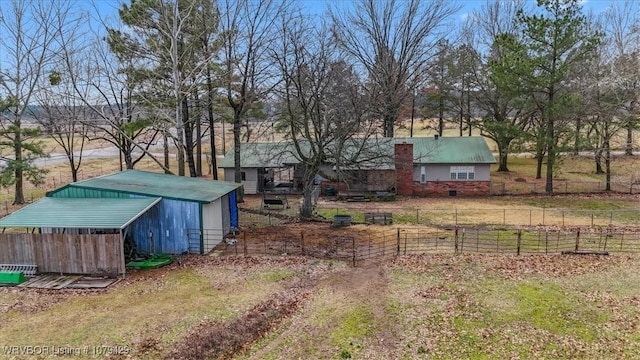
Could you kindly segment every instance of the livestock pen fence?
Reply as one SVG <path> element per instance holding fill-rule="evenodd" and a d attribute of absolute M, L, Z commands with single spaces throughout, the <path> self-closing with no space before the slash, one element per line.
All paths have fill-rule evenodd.
<path fill-rule="evenodd" d="M 405 224 L 435 226 L 464 226 L 468 227 L 481 226 L 580 226 L 584 227 L 619 226 L 635 226 L 640 220 L 640 209 L 591 210 L 575 209 L 539 208 L 428 208 L 413 209 L 398 207 L 377 207 L 369 202 L 365 208 L 359 207 L 352 207 L 348 204 L 344 204 L 340 207 L 331 207 L 330 203 L 316 209 L 317 214 L 330 220 L 337 215 L 350 215 L 353 223 L 367 223 L 365 215 L 378 213 L 391 215 L 391 223 L 396 224 Z"/>
<path fill-rule="evenodd" d="M 217 248 L 225 255 L 247 256 L 262 255 L 298 255 L 351 261 L 355 267 L 359 261 L 411 254 L 446 253 L 458 254 L 467 253 L 498 254 L 549 254 L 567 252 L 600 252 L 634 254 L 640 252 L 640 231 L 618 230 L 609 228 L 573 229 L 528 229 L 524 228 L 494 229 L 479 227 L 453 227 L 451 228 L 401 228 L 385 230 L 367 235 L 328 235 L 319 240 L 306 238 L 303 231 L 297 236 L 278 234 L 252 236 L 251 231 L 242 231 L 233 239 L 222 244 Z"/>

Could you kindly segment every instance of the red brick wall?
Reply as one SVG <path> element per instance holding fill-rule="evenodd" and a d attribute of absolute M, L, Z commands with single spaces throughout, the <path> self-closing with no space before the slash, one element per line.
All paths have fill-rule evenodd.
<path fill-rule="evenodd" d="M 417 182 L 413 183 L 413 191 L 416 196 L 450 196 L 449 191 L 454 189 L 457 193 L 456 196 L 481 196 L 490 195 L 490 181 L 432 181 L 424 184 Z"/>
<path fill-rule="evenodd" d="M 413 195 L 414 188 L 413 187 L 413 145 L 405 142 L 399 144 L 395 144 L 394 151 L 394 158 L 396 173 L 396 190 L 398 195 Z"/>
<path fill-rule="evenodd" d="M 320 183 L 321 191 L 320 195 L 324 196 L 327 188 L 332 188 L 338 191 L 339 192 L 343 192 L 343 193 L 348 191 L 347 186 L 347 184 L 343 182 L 334 182 L 324 181 Z"/>

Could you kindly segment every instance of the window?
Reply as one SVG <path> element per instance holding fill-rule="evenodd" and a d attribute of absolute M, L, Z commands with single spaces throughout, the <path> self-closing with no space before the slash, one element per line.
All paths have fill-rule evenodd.
<path fill-rule="evenodd" d="M 475 179 L 475 167 L 473 166 L 451 166 L 450 169 L 450 175 L 452 180 L 471 180 Z"/>
<path fill-rule="evenodd" d="M 246 181 L 246 172 L 242 171 L 244 172 L 241 172 L 241 179 L 242 181 Z"/>
<path fill-rule="evenodd" d="M 422 183 L 422 184 L 426 183 L 426 170 L 425 166 L 421 166 L 420 175 L 420 183 Z"/>

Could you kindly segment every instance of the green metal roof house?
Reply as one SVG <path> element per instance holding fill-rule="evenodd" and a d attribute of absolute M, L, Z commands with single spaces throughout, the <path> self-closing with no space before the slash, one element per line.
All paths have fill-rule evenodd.
<path fill-rule="evenodd" d="M 341 191 L 359 191 L 363 192 L 386 191 L 395 191 L 402 195 L 481 195 L 490 193 L 490 166 L 496 161 L 486 142 L 485 138 L 480 136 L 464 137 L 435 137 L 389 138 L 374 138 L 366 139 L 369 160 L 360 162 L 347 168 L 336 169 L 335 164 L 326 164 L 323 172 L 340 181 L 329 184 L 323 184 L 323 188 L 336 187 Z M 243 184 L 247 193 L 255 193 L 264 191 L 263 184 L 271 169 L 297 169 L 301 162 L 296 158 L 291 142 L 279 143 L 246 143 L 241 145 L 241 170 L 243 174 Z M 232 181 L 234 177 L 233 151 L 229 151 L 219 165 L 224 170 L 225 180 Z M 347 147 L 340 153 L 345 157 L 352 156 L 356 148 Z"/>
<path fill-rule="evenodd" d="M 144 252 L 181 254 L 186 252 L 206 253 L 222 241 L 223 237 L 238 226 L 237 192 L 241 185 L 234 183 L 135 170 L 128 170 L 121 172 L 69 184 L 47 194 L 50 198 L 78 198 L 93 199 L 97 202 L 110 198 L 123 199 L 142 198 L 161 198 L 158 207 L 158 221 L 136 226 L 132 234 L 139 251 Z"/>

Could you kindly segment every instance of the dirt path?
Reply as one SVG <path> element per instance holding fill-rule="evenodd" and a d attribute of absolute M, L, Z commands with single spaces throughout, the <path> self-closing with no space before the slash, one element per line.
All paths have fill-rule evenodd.
<path fill-rule="evenodd" d="M 376 325 L 376 330 L 368 339 L 367 353 L 392 353 L 398 342 L 396 322 L 384 311 L 388 284 L 382 265 L 378 262 L 372 262 L 356 268 L 351 268 L 330 274 L 320 281 L 317 286 L 323 293 L 340 294 L 360 304 L 365 304 L 371 309 L 373 318 L 371 322 Z M 251 355 L 249 359 L 256 360 L 265 358 L 271 351 L 281 346 L 288 341 L 303 333 L 315 339 L 319 329 L 308 325 L 306 309 L 302 309 L 285 324 L 286 328 L 270 341 L 267 345 Z M 310 299 L 306 304 L 312 304 L 314 300 Z"/>

